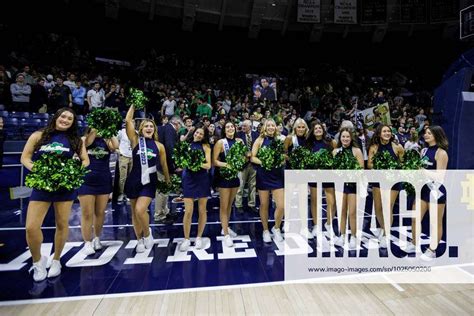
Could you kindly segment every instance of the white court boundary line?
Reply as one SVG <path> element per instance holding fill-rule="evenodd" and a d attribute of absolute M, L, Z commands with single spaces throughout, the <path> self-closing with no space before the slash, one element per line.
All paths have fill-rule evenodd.
<path fill-rule="evenodd" d="M 121 293 L 91 295 L 67 297 L 36 299 L 0 302 L 0 306 L 11 306 L 28 304 L 61 302 L 76 301 L 94 299 L 98 299 L 117 298 L 135 296 L 146 296 L 164 294 L 172 294 L 193 292 L 202 291 L 227 290 L 233 289 L 261 287 L 278 285 L 299 284 L 330 284 L 327 282 L 319 282 L 324 281 L 348 279 L 361 276 L 359 273 L 358 275 L 337 276 L 298 280 L 284 281 L 266 282 L 246 284 L 226 285 L 221 286 L 201 287 L 181 289 L 163 290 Z M 381 273 L 364 274 L 364 276 L 380 276 L 390 282 L 388 283 L 382 283 L 392 285 L 399 291 L 405 291 L 402 287 L 389 278 L 385 272 L 379 272 Z M 466 263 L 468 264 L 463 264 L 444 266 L 434 267 L 432 268 L 437 270 L 445 268 L 456 268 L 468 274 L 473 277 L 470 273 L 460 268 L 464 266 L 474 266 L 474 263 Z M 338 284 L 344 285 L 351 284 L 381 284 L 374 282 L 361 282 L 359 283 L 335 283 Z M 474 284 L 473 282 L 467 282 L 465 283 L 453 283 L 456 284 Z M 442 283 L 446 285 L 451 283 Z"/>

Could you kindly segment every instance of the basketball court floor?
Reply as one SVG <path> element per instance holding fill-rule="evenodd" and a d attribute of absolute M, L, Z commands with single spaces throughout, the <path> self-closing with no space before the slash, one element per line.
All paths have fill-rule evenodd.
<path fill-rule="evenodd" d="M 70 236 L 61 257 L 63 268 L 60 277 L 34 283 L 28 272 L 32 260 L 26 244 L 24 225 L 26 213 L 18 210 L 3 214 L 0 223 L 0 315 L 39 314 L 71 314 L 94 315 L 139 314 L 143 315 L 163 313 L 170 314 L 315 314 L 319 313 L 358 314 L 416 314 L 426 312 L 444 314 L 474 314 L 474 265 L 435 267 L 439 273 L 452 275 L 454 279 L 467 280 L 464 284 L 407 284 L 404 273 L 386 275 L 380 273 L 284 282 L 284 242 L 263 243 L 261 225 L 257 214 L 232 212 L 231 226 L 239 235 L 234 241 L 235 246 L 231 249 L 224 247 L 218 213 L 218 198 L 214 197 L 208 201 L 208 222 L 205 232 L 205 248 L 200 250 L 192 248 L 187 252 L 180 252 L 177 248 L 183 237 L 182 226 L 183 204 L 170 204 L 179 217 L 174 225 L 152 224 L 156 247 L 138 255 L 134 250 L 136 243 L 132 226 L 129 205 L 109 204 L 102 239 L 106 248 L 87 258 L 80 250 L 83 246 L 80 228 L 80 209 L 78 204 L 74 205 L 70 221 Z M 54 214 L 50 211 L 44 223 L 44 241 L 42 253 L 53 255 Z M 315 256 L 325 256 L 327 251 L 342 255 L 354 252 L 345 247 L 319 247 L 315 240 L 307 240 Z M 364 235 L 370 237 L 373 233 L 369 226 L 373 216 L 369 210 L 364 215 Z M 401 231 L 393 231 L 391 238 L 392 253 L 397 252 Z M 191 236 L 195 236 L 198 218 L 194 215 Z M 359 252 L 367 251 L 369 244 L 363 242 Z M 382 257 L 387 249 L 378 249 Z M 416 282 L 416 274 L 409 275 Z"/>

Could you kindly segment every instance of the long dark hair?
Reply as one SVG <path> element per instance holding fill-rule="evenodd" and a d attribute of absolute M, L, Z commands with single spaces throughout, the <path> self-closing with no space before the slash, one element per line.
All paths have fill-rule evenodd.
<path fill-rule="evenodd" d="M 433 136 L 435 140 L 438 147 L 443 149 L 447 151 L 449 146 L 449 142 L 447 137 L 442 127 L 436 125 L 433 125 L 426 128 L 429 129 Z"/>
<path fill-rule="evenodd" d="M 49 142 L 51 138 L 53 133 L 57 131 L 56 128 L 56 122 L 63 112 L 68 112 L 72 113 L 74 118 L 72 124 L 65 133 L 66 136 L 74 152 L 75 152 L 79 155 L 81 151 L 82 141 L 79 135 L 77 123 L 77 117 L 75 112 L 70 108 L 65 107 L 58 110 L 48 122 L 47 126 L 42 129 L 41 128 L 42 134 L 41 138 L 35 146 L 34 150 L 37 151 L 43 145 Z"/>
<path fill-rule="evenodd" d="M 343 132 L 347 132 L 350 134 L 351 138 L 351 140 L 350 147 L 354 147 L 358 148 L 359 147 L 357 143 L 356 141 L 355 143 L 355 137 L 353 132 L 351 128 L 343 128 L 339 131 L 339 135 L 337 141 L 337 147 L 341 147 L 343 146 L 341 141 L 341 137 Z"/>
<path fill-rule="evenodd" d="M 226 138 L 225 129 L 225 128 L 227 124 L 231 124 L 233 125 L 235 130 L 234 134 L 233 139 L 236 139 L 237 135 L 237 128 L 234 122 L 233 122 L 229 120 L 225 122 L 224 127 L 221 131 L 220 139 Z"/>
<path fill-rule="evenodd" d="M 207 128 L 202 124 L 197 124 L 193 133 L 188 136 L 186 140 L 188 143 L 192 143 L 194 139 L 194 134 L 197 130 L 198 129 L 203 129 L 204 133 L 204 135 L 201 141 L 202 144 L 209 144 L 209 132 Z"/>
<path fill-rule="evenodd" d="M 392 136 L 389 142 L 391 143 L 394 142 L 395 138 L 394 134 L 391 129 L 389 125 L 385 124 L 379 124 L 376 129 L 372 138 L 371 137 L 370 146 L 375 145 L 381 145 L 381 134 L 384 127 L 385 127 L 389 128 L 392 134 Z"/>
<path fill-rule="evenodd" d="M 312 149 L 312 147 L 317 140 L 315 134 L 314 136 L 314 131 L 315 127 L 319 125 L 322 128 L 323 132 L 322 139 L 326 146 L 327 146 L 332 149 L 333 149 L 333 143 L 330 137 L 328 136 L 327 131 L 324 127 L 322 123 L 318 121 L 312 123 L 308 134 L 306 145 L 309 149 Z"/>

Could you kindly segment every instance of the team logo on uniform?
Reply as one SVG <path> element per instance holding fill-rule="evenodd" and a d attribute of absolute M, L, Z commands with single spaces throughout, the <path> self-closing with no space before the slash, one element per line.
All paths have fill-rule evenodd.
<path fill-rule="evenodd" d="M 58 154 L 60 154 L 64 152 L 69 152 L 70 150 L 69 148 L 63 147 L 65 146 L 61 143 L 55 142 L 41 146 L 40 151 L 46 152 L 50 152 Z"/>
<path fill-rule="evenodd" d="M 88 154 L 93 156 L 97 159 L 101 159 L 108 155 L 109 153 L 102 147 L 95 147 L 93 148 L 88 150 Z"/>
<path fill-rule="evenodd" d="M 147 150 L 146 156 L 147 154 L 147 159 L 150 160 L 155 157 L 157 156 L 153 151 L 153 150 L 149 148 L 145 149 Z M 137 155 L 140 155 L 140 152 L 137 152 Z"/>

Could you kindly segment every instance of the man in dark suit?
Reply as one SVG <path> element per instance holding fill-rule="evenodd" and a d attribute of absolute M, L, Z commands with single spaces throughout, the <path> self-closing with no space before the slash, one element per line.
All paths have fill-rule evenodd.
<path fill-rule="evenodd" d="M 240 178 L 240 186 L 236 196 L 235 205 L 239 213 L 243 213 L 243 206 L 242 204 L 243 192 L 246 185 L 248 186 L 248 206 L 253 213 L 258 213 L 255 202 L 256 198 L 256 171 L 250 163 L 247 163 L 242 172 Z M 247 156 L 250 160 L 252 146 L 258 137 L 258 133 L 252 130 L 252 124 L 250 120 L 245 120 L 242 124 L 242 131 L 237 133 L 237 137 L 242 139 L 244 143 L 248 148 Z"/>
<path fill-rule="evenodd" d="M 164 145 L 166 152 L 167 165 L 170 175 L 177 172 L 172 159 L 173 150 L 178 140 L 178 131 L 181 127 L 182 123 L 179 117 L 174 116 L 164 125 L 158 126 L 158 137 L 160 142 Z M 154 220 L 161 223 L 171 224 L 175 221 L 177 216 L 171 213 L 168 207 L 168 194 L 162 194 L 157 191 L 155 198 L 155 207 Z M 164 181 L 164 176 L 160 169 L 157 173 L 160 181 Z"/>

